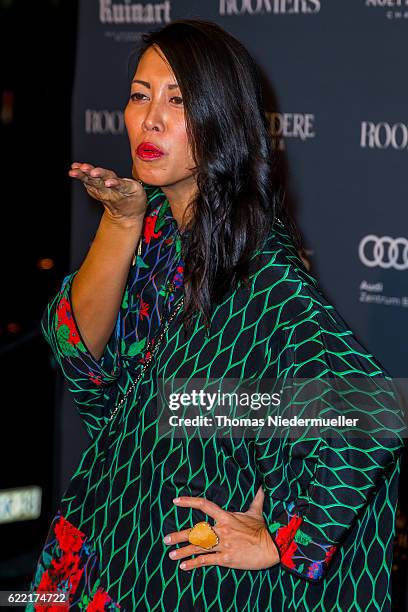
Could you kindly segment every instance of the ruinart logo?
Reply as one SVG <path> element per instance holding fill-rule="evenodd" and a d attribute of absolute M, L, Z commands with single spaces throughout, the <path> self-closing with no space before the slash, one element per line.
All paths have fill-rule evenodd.
<path fill-rule="evenodd" d="M 379 267 L 383 269 L 388 269 L 392 268 L 396 270 L 404 270 L 408 269 L 408 240 L 403 237 L 393 238 L 389 236 L 384 236 L 380 237 L 376 235 L 372 234 L 363 237 L 359 244 L 358 251 L 360 260 L 366 267 Z"/>
<path fill-rule="evenodd" d="M 110 111 L 105 109 L 102 110 L 86 109 L 85 114 L 85 134 L 108 135 L 119 135 L 124 133 L 125 131 L 123 112 L 119 110 Z"/>
<path fill-rule="evenodd" d="M 226 15 L 255 14 L 267 13 L 288 15 L 293 14 L 314 14 L 319 12 L 321 7 L 321 0 L 220 0 L 219 9 L 219 15 Z"/>
<path fill-rule="evenodd" d="M 131 0 L 127 0 L 123 3 L 112 3 L 112 0 L 99 0 L 99 18 L 102 23 L 124 24 L 163 23 L 168 23 L 171 21 L 170 14 L 170 0 L 158 3 L 145 3 L 147 4 L 137 3 L 133 4 Z"/>
<path fill-rule="evenodd" d="M 381 149 L 386 149 L 391 148 L 397 150 L 406 150 L 408 147 L 408 125 L 401 122 L 393 124 L 382 122 L 376 123 L 369 121 L 363 121 L 361 124 L 360 145 L 362 148 Z"/>
<path fill-rule="evenodd" d="M 279 149 L 284 149 L 284 138 L 296 138 L 305 141 L 315 137 L 315 118 L 314 114 L 308 113 L 289 113 L 265 112 L 270 125 L 270 131 L 277 140 Z"/>

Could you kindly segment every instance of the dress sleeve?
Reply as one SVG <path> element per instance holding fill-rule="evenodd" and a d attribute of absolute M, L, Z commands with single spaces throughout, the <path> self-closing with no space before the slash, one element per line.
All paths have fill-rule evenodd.
<path fill-rule="evenodd" d="M 73 399 L 92 439 L 105 422 L 109 390 L 120 374 L 121 366 L 121 325 L 122 309 L 119 310 L 114 329 L 101 357 L 97 360 L 93 357 L 80 334 L 73 312 L 71 298 L 71 288 L 73 279 L 78 270 L 64 277 L 60 290 L 47 305 L 43 314 L 41 322 L 41 329 L 45 338 L 50 345 L 56 360 L 68 385 L 68 389 L 73 395 Z"/>
<path fill-rule="evenodd" d="M 281 336 L 285 340 L 277 343 L 275 367 L 281 380 L 318 380 L 323 377 L 332 377 L 346 385 L 350 382 L 360 381 L 358 392 L 351 395 L 353 404 L 346 407 L 364 415 L 364 436 L 349 435 L 333 430 L 329 436 L 308 437 L 256 440 L 257 460 L 264 477 L 266 491 L 273 496 L 273 476 L 278 455 L 285 466 L 285 485 L 289 494 L 278 517 L 266 517 L 268 528 L 279 552 L 281 568 L 311 582 L 318 582 L 324 577 L 336 552 L 382 481 L 398 460 L 403 447 L 401 432 L 404 428 L 404 420 L 395 394 L 386 391 L 381 406 L 394 426 L 385 435 L 383 428 L 377 424 L 379 399 L 369 391 L 374 387 L 367 383 L 377 377 L 380 382 L 386 380 L 386 375 L 374 358 L 361 346 L 335 310 L 311 309 L 286 327 Z M 291 491 L 295 491 L 294 497 L 290 499 Z"/>

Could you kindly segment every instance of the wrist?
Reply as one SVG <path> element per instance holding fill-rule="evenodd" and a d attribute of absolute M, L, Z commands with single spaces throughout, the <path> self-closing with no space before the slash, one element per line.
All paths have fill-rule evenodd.
<path fill-rule="evenodd" d="M 273 566 L 279 563 L 281 559 L 280 555 L 280 551 L 267 527 L 265 529 L 265 539 L 267 551 L 268 558 L 270 562 L 269 567 Z"/>
<path fill-rule="evenodd" d="M 127 232 L 134 230 L 140 232 L 141 228 L 143 224 L 145 214 L 141 213 L 130 217 L 119 217 L 114 216 L 105 210 L 102 216 L 101 221 L 101 225 L 107 228 L 120 231 L 124 230 Z"/>

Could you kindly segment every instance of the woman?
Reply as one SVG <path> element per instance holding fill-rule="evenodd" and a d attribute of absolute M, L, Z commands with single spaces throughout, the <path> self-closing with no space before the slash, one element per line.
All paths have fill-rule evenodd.
<path fill-rule="evenodd" d="M 352 376 L 370 380 L 386 376 L 376 360 L 360 345 L 305 268 L 298 254 L 296 233 L 282 202 L 256 68 L 245 47 L 215 24 L 198 20 L 179 20 L 146 37 L 138 61 L 125 114 L 132 155 L 134 180 L 118 178 L 113 172 L 76 162 L 70 171 L 105 208 L 98 230 L 81 268 L 64 279 L 61 289 L 44 312 L 43 331 L 60 364 L 91 440 L 54 517 L 31 588 L 35 591 L 70 590 L 69 603 L 75 609 L 167 610 L 359 610 L 390 609 L 390 575 L 401 440 L 397 432 L 381 442 L 369 436 L 358 443 L 340 437 L 312 438 L 158 435 L 164 412 L 157 409 L 159 380 L 287 380 L 298 377 L 317 379 L 327 373 L 346 381 Z M 369 418 L 372 400 L 368 393 L 363 408 Z"/>

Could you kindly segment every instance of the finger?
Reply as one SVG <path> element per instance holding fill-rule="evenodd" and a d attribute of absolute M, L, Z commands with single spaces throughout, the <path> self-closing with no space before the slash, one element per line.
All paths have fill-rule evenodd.
<path fill-rule="evenodd" d="M 262 513 L 263 504 L 264 504 L 265 495 L 263 489 L 261 484 L 254 498 L 249 507 L 248 511 L 254 511 L 257 513 Z"/>
<path fill-rule="evenodd" d="M 101 188 L 97 186 L 93 186 L 89 184 L 85 184 L 85 187 L 88 194 L 92 197 L 98 199 L 101 197 Z"/>
<path fill-rule="evenodd" d="M 110 187 L 118 187 L 120 183 L 119 179 L 110 178 L 104 181 L 105 186 Z"/>
<path fill-rule="evenodd" d="M 205 554 L 197 556 L 195 559 L 184 561 L 180 564 L 180 568 L 185 571 L 193 569 L 193 568 L 211 565 L 217 565 L 224 566 L 228 567 L 229 557 L 225 553 L 217 552 L 218 553 Z"/>
<path fill-rule="evenodd" d="M 102 179 L 103 180 L 115 178 L 117 178 L 117 175 L 112 171 L 104 168 L 98 167 L 94 167 L 90 172 L 90 176 L 93 177 L 97 177 Z"/>
<path fill-rule="evenodd" d="M 89 172 L 88 172 L 82 168 L 83 164 L 80 164 L 79 167 L 69 170 L 68 174 L 72 177 L 74 178 L 78 178 L 84 182 L 86 182 L 90 181 L 93 177 L 90 176 Z M 96 179 L 96 184 L 99 184 L 99 179 Z"/>
<path fill-rule="evenodd" d="M 85 177 L 87 177 L 87 175 L 79 169 L 70 169 L 68 173 L 70 177 L 81 179 L 79 180 L 84 180 Z"/>
<path fill-rule="evenodd" d="M 117 191 L 122 194 L 126 196 L 132 195 L 137 193 L 139 187 L 140 189 L 141 187 L 140 183 L 130 179 L 121 179 L 120 178 L 119 183 L 117 186 Z"/>
<path fill-rule="evenodd" d="M 171 551 L 169 553 L 169 557 L 174 560 L 177 560 L 183 558 L 188 557 L 192 555 L 208 553 L 209 551 L 204 548 L 200 547 L 196 545 L 187 545 Z M 221 550 L 215 547 L 210 550 Z"/>
<path fill-rule="evenodd" d="M 100 188 L 104 186 L 104 182 L 101 178 L 97 177 L 92 177 L 84 173 L 83 180 L 85 187 L 93 187 Z"/>
<path fill-rule="evenodd" d="M 176 532 L 172 532 L 166 535 L 164 539 L 163 538 L 164 543 L 169 544 L 174 544 L 186 541 L 188 541 L 189 534 L 191 530 L 191 528 L 190 528 Z"/>
<path fill-rule="evenodd" d="M 201 497 L 194 497 L 185 496 L 173 499 L 173 501 L 177 506 L 186 507 L 190 507 L 198 509 L 210 516 L 216 520 L 220 520 L 226 517 L 228 513 L 213 502 L 205 498 Z"/>
<path fill-rule="evenodd" d="M 81 163 L 79 167 L 84 172 L 89 173 L 94 167 L 92 164 L 86 163 Z"/>
<path fill-rule="evenodd" d="M 187 529 L 177 532 L 173 532 L 168 534 L 163 538 L 163 542 L 168 545 L 171 545 L 189 541 L 189 535 L 192 528 Z M 216 527 L 212 527 L 217 536 L 220 537 L 216 530 Z M 202 550 L 202 547 L 199 548 Z"/>

